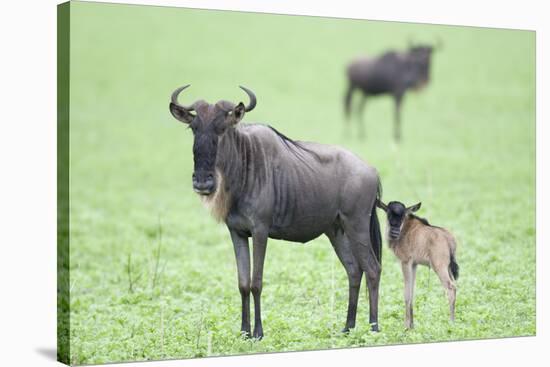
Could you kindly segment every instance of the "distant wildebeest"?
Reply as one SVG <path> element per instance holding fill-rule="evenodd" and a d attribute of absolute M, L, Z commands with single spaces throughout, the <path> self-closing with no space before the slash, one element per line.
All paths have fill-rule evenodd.
<path fill-rule="evenodd" d="M 352 98 L 354 91 L 359 90 L 362 98 L 357 109 L 360 136 L 364 136 L 364 130 L 362 116 L 367 97 L 385 94 L 390 94 L 394 100 L 394 136 L 396 140 L 400 140 L 401 134 L 401 120 L 400 113 L 402 101 L 405 93 L 408 89 L 420 89 L 428 84 L 430 76 L 430 62 L 432 53 L 435 48 L 429 45 L 411 45 L 406 52 L 389 51 L 378 57 L 362 57 L 351 62 L 347 67 L 348 88 L 345 97 L 345 116 L 349 119 L 351 112 Z"/>
<path fill-rule="evenodd" d="M 413 328 L 413 297 L 417 264 L 426 265 L 434 269 L 447 292 L 450 310 L 450 319 L 454 322 L 455 314 L 456 287 L 455 282 L 459 274 L 459 267 L 455 259 L 456 247 L 456 240 L 450 232 L 443 228 L 431 225 L 424 219 L 412 214 L 420 208 L 421 203 L 406 208 L 403 203 L 396 201 L 389 202 L 387 205 L 377 199 L 377 206 L 381 208 L 387 213 L 388 223 L 388 239 L 390 248 L 401 262 L 404 279 L 404 296 L 406 309 L 405 318 L 405 328 Z"/>
<path fill-rule="evenodd" d="M 349 281 L 349 302 L 345 332 L 355 326 L 358 297 L 363 271 L 366 275 L 370 306 L 370 322 L 374 331 L 378 331 L 378 299 L 381 268 L 381 237 L 375 202 L 380 193 L 380 184 L 377 171 L 352 153 L 339 147 L 292 140 L 270 126 L 258 124 L 238 124 L 241 119 L 256 106 L 256 96 L 248 88 L 240 87 L 248 94 L 250 101 L 248 105 L 221 100 L 214 104 L 199 100 L 188 106 L 180 105 L 177 99 L 180 92 L 189 86 L 183 86 L 173 92 L 169 109 L 175 118 L 189 125 L 194 135 L 193 153 L 194 157 L 193 189 L 211 209 L 215 217 L 227 225 L 235 251 L 238 273 L 238 284 L 242 300 L 242 322 L 241 331 L 250 337 L 250 315 L 249 296 L 251 291 L 254 299 L 255 321 L 253 337 L 263 338 L 260 301 L 264 261 L 268 237 L 303 243 L 313 240 L 322 234 L 327 235 L 347 273 Z M 248 237 L 252 238 L 253 267 L 252 276 Z"/>

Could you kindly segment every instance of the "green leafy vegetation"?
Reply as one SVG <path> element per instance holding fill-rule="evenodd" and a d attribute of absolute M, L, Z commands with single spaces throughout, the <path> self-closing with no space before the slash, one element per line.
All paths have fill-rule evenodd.
<path fill-rule="evenodd" d="M 70 245 L 70 351 L 73 364 L 194 357 L 518 336 L 535 334 L 535 38 L 533 32 L 227 12 L 75 2 L 71 8 Z M 384 243 L 380 305 L 380 333 L 369 332 L 366 286 L 362 284 L 356 328 L 347 336 L 341 334 L 347 307 L 347 278 L 327 239 L 322 237 L 305 245 L 273 240 L 268 243 L 262 300 L 265 338 L 259 342 L 240 337 L 240 298 L 233 250 L 227 229 L 213 220 L 192 191 L 192 133 L 169 115 L 169 95 L 178 85 L 193 84 L 180 99 L 185 103 L 201 98 L 211 101 L 247 99 L 237 85 L 249 86 L 258 95 L 258 105 L 243 121 L 269 123 L 291 138 L 345 146 L 376 167 L 382 178 L 385 200 L 400 200 L 409 205 L 422 200 L 420 215 L 451 230 L 459 240 L 457 259 L 462 271 L 458 284 L 456 323 L 449 323 L 446 298 L 435 274 L 424 266 L 418 269 L 415 305 L 415 330 L 405 332 L 402 277 L 399 264 Z M 403 143 L 392 143 L 392 101 L 388 96 L 370 100 L 365 110 L 366 140 L 358 140 L 356 119 L 345 124 L 342 103 L 346 85 L 344 67 L 352 57 L 406 46 L 407 39 L 434 43 L 439 36 L 445 47 L 434 55 L 430 85 L 423 92 L 406 94 L 403 111 Z"/>

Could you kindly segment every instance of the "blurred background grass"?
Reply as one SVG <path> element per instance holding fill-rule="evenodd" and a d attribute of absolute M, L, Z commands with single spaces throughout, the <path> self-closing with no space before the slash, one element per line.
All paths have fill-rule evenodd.
<path fill-rule="evenodd" d="M 534 32 L 369 21 L 76 2 L 71 2 L 70 171 L 71 360 L 74 364 L 187 357 L 530 335 L 535 333 L 535 38 Z M 385 244 L 380 303 L 381 333 L 369 333 L 366 287 L 362 286 L 356 330 L 346 337 L 341 334 L 347 306 L 347 277 L 324 236 L 306 245 L 270 240 L 266 260 L 263 298 L 265 339 L 258 343 L 240 339 L 240 301 L 232 246 L 225 226 L 214 223 L 191 189 L 192 133 L 168 113 L 169 95 L 178 85 L 193 84 L 180 99 L 185 103 L 201 98 L 211 101 L 247 99 L 237 85 L 249 86 L 258 96 L 258 106 L 244 121 L 268 123 L 292 138 L 345 146 L 379 169 L 386 200 L 423 201 L 420 215 L 453 231 L 459 239 L 458 260 L 461 267 L 455 325 L 447 323 L 447 303 L 436 276 L 425 268 L 418 269 L 415 331 L 403 331 L 402 277 L 397 262 Z M 430 85 L 420 93 L 408 93 L 404 100 L 402 145 L 392 143 L 393 100 L 387 97 L 368 100 L 365 116 L 367 139 L 362 141 L 355 137 L 356 121 L 344 123 L 342 102 L 346 84 L 344 69 L 349 60 L 362 54 L 376 55 L 390 48 L 404 49 L 409 41 L 435 43 L 440 37 L 445 48 L 434 54 Z"/>

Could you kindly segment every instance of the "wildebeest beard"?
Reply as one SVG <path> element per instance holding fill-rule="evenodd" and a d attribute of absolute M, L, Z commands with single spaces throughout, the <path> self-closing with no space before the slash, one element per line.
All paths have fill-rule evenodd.
<path fill-rule="evenodd" d="M 261 159 L 262 153 L 258 149 L 254 149 L 248 137 L 238 133 L 236 128 L 229 128 L 221 137 L 215 136 L 216 141 L 201 141 L 195 143 L 201 147 L 194 151 L 195 171 L 205 170 L 212 173 L 216 188 L 207 196 L 201 196 L 202 201 L 210 210 L 216 220 L 224 221 L 234 201 L 238 199 L 245 188 L 249 179 L 250 173 L 254 172 L 254 178 L 261 182 L 265 181 L 265 170 L 253 170 L 252 166 L 263 167 L 258 164 L 254 164 L 253 159 L 257 162 Z M 253 150 L 256 156 L 252 155 Z"/>

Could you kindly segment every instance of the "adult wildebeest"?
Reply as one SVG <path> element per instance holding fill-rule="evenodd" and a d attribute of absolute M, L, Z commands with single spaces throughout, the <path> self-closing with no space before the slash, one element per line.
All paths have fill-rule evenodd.
<path fill-rule="evenodd" d="M 179 93 L 189 86 L 183 86 L 173 92 L 169 108 L 175 118 L 189 125 L 194 135 L 193 153 L 194 157 L 193 189 L 211 209 L 216 218 L 225 222 L 229 230 L 235 251 L 238 273 L 238 284 L 242 299 L 242 322 L 241 331 L 250 336 L 249 296 L 251 291 L 254 299 L 255 321 L 253 337 L 263 338 L 260 301 L 264 260 L 268 237 L 303 243 L 313 240 L 322 234 L 327 235 L 347 272 L 349 280 L 349 302 L 345 332 L 355 326 L 359 290 L 363 272 L 366 273 L 370 307 L 370 322 L 374 331 L 378 331 L 378 292 L 381 270 L 381 237 L 375 202 L 380 193 L 380 184 L 377 171 L 350 152 L 339 147 L 291 140 L 270 126 L 258 124 L 238 124 L 246 112 L 253 110 L 256 104 L 256 97 L 248 88 L 241 87 L 251 99 L 247 106 L 222 100 L 214 104 L 199 100 L 188 106 L 180 105 L 177 100 Z M 252 279 L 248 238 L 252 236 L 253 252 Z"/>
<path fill-rule="evenodd" d="M 405 92 L 409 89 L 420 89 L 429 83 L 430 60 L 434 47 L 427 45 L 411 45 L 406 52 L 389 51 L 376 58 L 364 57 L 352 61 L 347 67 L 348 88 L 345 97 L 345 114 L 348 119 L 351 113 L 352 96 L 355 90 L 361 91 L 362 98 L 357 110 L 360 137 L 364 135 L 364 129 L 361 117 L 366 103 L 367 97 L 384 94 L 392 94 L 395 103 L 394 112 L 394 136 L 397 141 L 401 138 L 400 115 L 401 105 Z"/>
<path fill-rule="evenodd" d="M 404 294 L 406 310 L 405 315 L 405 328 L 413 328 L 413 297 L 417 264 L 426 265 L 433 268 L 447 292 L 450 310 L 450 319 L 454 322 L 455 312 L 456 288 L 455 282 L 459 274 L 459 267 L 455 259 L 456 249 L 456 240 L 450 232 L 443 228 L 431 225 L 424 219 L 412 214 L 420 208 L 421 202 L 408 208 L 402 203 L 395 200 L 386 204 L 377 199 L 377 205 L 387 213 L 388 223 L 388 238 L 390 247 L 401 263 L 404 280 Z"/>

